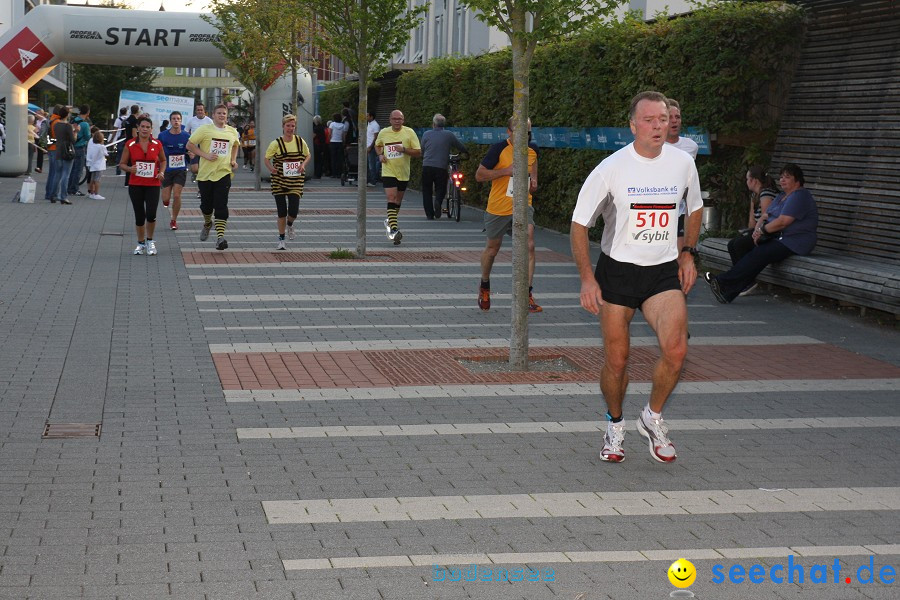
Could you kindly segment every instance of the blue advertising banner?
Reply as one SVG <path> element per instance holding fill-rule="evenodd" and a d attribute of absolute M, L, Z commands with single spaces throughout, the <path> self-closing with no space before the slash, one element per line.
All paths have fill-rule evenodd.
<path fill-rule="evenodd" d="M 634 140 L 629 128 L 598 127 L 594 128 L 538 127 L 532 128 L 532 138 L 539 147 L 552 148 L 567 148 L 605 150 L 615 151 L 627 145 Z M 505 140 L 507 136 L 505 127 L 448 127 L 462 142 L 488 145 Z M 692 127 L 684 130 L 681 134 L 692 139 L 699 145 L 699 155 L 711 155 L 711 149 L 708 132 Z M 420 137 L 428 129 L 418 128 L 416 132 Z"/>

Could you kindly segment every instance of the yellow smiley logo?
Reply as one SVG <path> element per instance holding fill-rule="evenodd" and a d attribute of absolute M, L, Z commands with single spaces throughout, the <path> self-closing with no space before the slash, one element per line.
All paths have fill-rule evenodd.
<path fill-rule="evenodd" d="M 693 564 L 685 559 L 679 559 L 671 564 L 668 570 L 668 577 L 672 585 L 678 588 L 686 588 L 692 585 L 696 578 L 697 572 Z"/>

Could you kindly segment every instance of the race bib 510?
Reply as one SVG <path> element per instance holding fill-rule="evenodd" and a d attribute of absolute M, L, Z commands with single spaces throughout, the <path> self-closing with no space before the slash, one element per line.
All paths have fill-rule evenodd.
<path fill-rule="evenodd" d="M 633 245 L 665 245 L 674 243 L 673 230 L 669 226 L 677 220 L 677 203 L 665 203 L 655 204 L 645 203 L 641 204 L 631 203 L 628 219 L 628 230 L 627 243 Z"/>

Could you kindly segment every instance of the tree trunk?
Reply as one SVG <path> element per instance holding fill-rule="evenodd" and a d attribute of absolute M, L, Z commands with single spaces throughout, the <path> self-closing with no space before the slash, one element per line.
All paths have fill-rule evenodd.
<path fill-rule="evenodd" d="M 292 89 L 291 87 L 290 113 L 299 119 L 297 100 L 298 91 L 297 64 L 295 60 L 297 39 L 296 26 L 293 26 L 291 34 L 291 55 L 289 63 L 289 67 L 291 70 L 291 77 Z"/>
<path fill-rule="evenodd" d="M 529 285 L 528 220 L 528 197 L 529 183 L 528 160 L 528 106 L 529 96 L 528 65 L 525 39 L 518 36 L 511 36 L 514 92 L 513 101 L 513 115 L 515 119 L 513 134 L 513 193 L 512 299 L 509 366 L 513 370 L 527 370 L 529 346 L 528 331 L 528 289 Z M 510 15 L 513 31 L 526 31 L 526 12 L 517 4 Z"/>
<path fill-rule="evenodd" d="M 255 148 L 256 155 L 254 162 L 255 163 L 254 170 L 254 189 L 257 191 L 261 190 L 261 170 L 259 166 L 260 142 L 258 134 L 257 136 L 257 144 Z M 257 89 L 254 95 L 254 117 L 255 123 L 260 124 L 260 91 L 262 90 Z"/>
<path fill-rule="evenodd" d="M 368 111 L 367 93 L 369 72 L 367 68 L 361 68 L 359 72 L 359 103 L 357 109 L 358 153 L 357 157 L 358 163 L 357 168 L 358 174 L 357 178 L 358 194 L 357 217 L 357 242 L 356 253 L 358 257 L 366 257 L 366 213 L 367 173 L 366 133 L 367 126 L 366 115 Z"/>

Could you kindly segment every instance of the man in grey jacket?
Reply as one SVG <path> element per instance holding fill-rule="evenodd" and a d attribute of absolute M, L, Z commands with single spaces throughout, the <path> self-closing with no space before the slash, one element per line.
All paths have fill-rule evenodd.
<path fill-rule="evenodd" d="M 452 132 L 445 130 L 446 120 L 442 114 L 435 114 L 433 118 L 433 129 L 424 133 L 421 140 L 423 155 L 422 187 L 423 207 L 429 220 L 439 219 L 441 215 L 441 209 L 447 190 L 449 157 L 451 147 L 461 152 L 467 151 L 465 147 Z"/>

